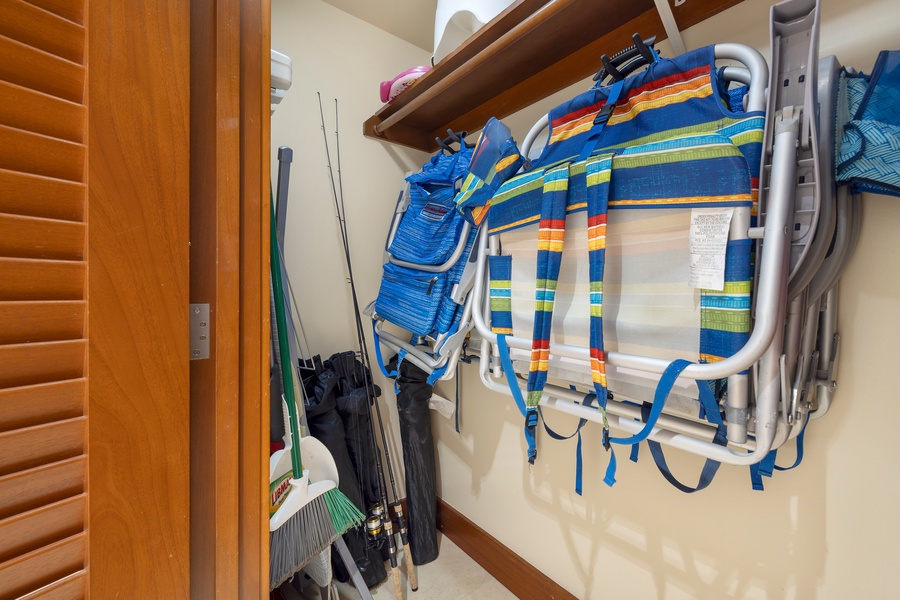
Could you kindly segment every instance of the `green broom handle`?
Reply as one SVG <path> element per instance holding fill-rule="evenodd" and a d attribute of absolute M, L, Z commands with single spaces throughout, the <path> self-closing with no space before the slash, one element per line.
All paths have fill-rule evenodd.
<path fill-rule="evenodd" d="M 292 469 L 294 478 L 299 480 L 303 475 L 303 471 L 299 446 L 300 442 L 300 437 L 297 425 L 297 411 L 293 389 L 292 371 L 295 367 L 290 363 L 289 367 L 285 364 L 284 357 L 291 363 L 284 304 L 284 294 L 278 243 L 276 232 L 275 208 L 270 189 L 270 209 L 271 221 L 270 244 L 271 252 L 270 263 L 274 292 L 276 320 L 279 348 L 282 359 L 281 371 L 284 395 L 288 409 L 290 424 Z"/>

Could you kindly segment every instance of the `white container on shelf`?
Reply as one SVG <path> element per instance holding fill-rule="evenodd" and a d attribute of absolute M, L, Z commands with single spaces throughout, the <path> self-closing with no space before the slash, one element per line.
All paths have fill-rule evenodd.
<path fill-rule="evenodd" d="M 438 0 L 435 18 L 434 50 L 433 59 L 435 65 L 452 52 L 469 37 L 511 4 L 513 0 Z"/>
<path fill-rule="evenodd" d="M 286 91 L 290 88 L 292 81 L 292 60 L 287 56 L 273 49 L 271 51 L 271 80 L 270 84 L 271 100 L 270 98 L 272 113 L 284 97 Z"/>

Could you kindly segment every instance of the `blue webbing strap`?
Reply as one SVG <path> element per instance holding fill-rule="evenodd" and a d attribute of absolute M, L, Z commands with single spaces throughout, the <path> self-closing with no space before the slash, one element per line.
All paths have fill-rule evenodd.
<path fill-rule="evenodd" d="M 548 425 L 543 415 L 541 407 L 539 405 L 537 409 L 545 430 L 550 437 L 557 440 L 567 440 L 577 435 L 576 458 L 576 472 L 575 491 L 580 497 L 582 494 L 583 469 L 582 446 L 582 439 L 581 430 L 588 420 L 581 417 L 575 431 L 568 436 L 564 436 L 553 431 Z M 587 407 L 591 407 L 596 395 L 592 393 L 585 395 L 582 404 Z"/>
<path fill-rule="evenodd" d="M 750 465 L 750 476 L 752 489 L 756 491 L 764 491 L 763 477 L 771 477 L 773 471 L 776 452 L 771 450 L 760 462 Z"/>
<path fill-rule="evenodd" d="M 426 381 L 428 385 L 433 387 L 434 383 L 443 376 L 446 372 L 449 366 L 449 360 L 444 366 L 434 370 L 432 372 L 429 376 Z"/>
<path fill-rule="evenodd" d="M 796 439 L 796 458 L 794 463 L 788 467 L 783 467 L 773 464 L 774 469 L 780 471 L 786 471 L 791 470 L 799 466 L 803 459 L 804 453 L 804 439 L 806 428 L 810 420 L 808 417 Z M 770 453 L 774 455 L 777 451 L 774 450 Z"/>
<path fill-rule="evenodd" d="M 634 444 L 643 441 L 648 437 L 655 425 L 662 411 L 669 394 L 676 380 L 683 370 L 693 363 L 683 359 L 677 359 L 668 365 L 661 377 L 655 392 L 653 404 L 642 430 L 630 437 L 624 438 L 609 438 L 611 443 L 626 445 Z M 707 393 L 711 394 L 707 387 Z"/>
<path fill-rule="evenodd" d="M 640 443 L 636 443 L 631 445 L 631 450 L 629 458 L 630 461 L 636 463 L 639 461 L 640 447 Z M 644 407 L 645 405 L 649 415 L 649 410 L 650 406 L 649 403 L 646 403 L 641 407 L 642 411 L 642 420 L 644 413 Z M 624 402 L 627 404 L 634 404 L 629 402 Z"/>
<path fill-rule="evenodd" d="M 538 418 L 538 414 L 536 410 L 527 407 L 513 369 L 506 340 L 506 334 L 497 334 L 497 346 L 505 376 L 512 395 L 520 412 L 526 418 L 525 432 L 525 436 L 528 447 L 528 453 L 529 463 L 533 465 L 536 455 L 535 430 Z"/>
<path fill-rule="evenodd" d="M 588 133 L 588 137 L 582 150 L 576 162 L 584 161 L 592 154 L 595 149 L 603 129 L 608 121 L 620 97 L 624 84 L 624 80 L 620 80 L 612 85 L 608 96 L 606 102 L 595 118 L 593 127 Z"/>
<path fill-rule="evenodd" d="M 712 481 L 720 465 L 718 461 L 707 459 L 701 472 L 697 485 L 692 488 L 681 483 L 673 476 L 666 462 L 661 444 L 652 440 L 648 440 L 648 446 L 657 468 L 668 482 L 684 493 L 692 493 L 705 489 Z M 706 418 L 710 423 L 718 426 L 713 441 L 715 445 L 725 446 L 727 442 L 726 429 L 714 396 L 707 383 L 703 381 L 697 381 L 700 403 Z M 642 416 L 648 411 L 642 408 Z"/>
<path fill-rule="evenodd" d="M 681 483 L 672 475 L 667 465 L 661 445 L 657 442 L 652 441 L 648 441 L 649 449 L 660 472 L 668 482 L 681 491 L 685 493 L 693 493 L 705 489 L 712 481 L 721 463 L 712 459 L 707 459 L 701 472 L 697 485 L 692 488 Z M 713 442 L 719 445 L 725 445 L 726 441 L 724 430 L 720 428 L 717 432 Z"/>
<path fill-rule="evenodd" d="M 449 368 L 450 364 L 449 358 L 445 363 L 443 367 L 433 370 L 426 381 L 428 385 L 433 387 L 434 383 L 442 377 Z M 447 332 L 448 337 L 454 335 L 458 332 L 459 322 L 456 322 Z M 458 389 L 457 391 L 457 409 L 458 407 Z"/>
<path fill-rule="evenodd" d="M 635 460 L 636 454 L 633 445 L 647 439 L 659 418 L 672 387 L 683 370 L 693 363 L 683 359 L 678 359 L 669 364 L 662 375 L 656 389 L 652 406 L 641 411 L 645 426 L 636 434 L 626 438 L 610 438 L 610 442 L 625 445 L 632 444 L 632 459 Z M 719 466 L 719 462 L 708 459 L 696 488 L 691 488 L 680 483 L 672 475 L 668 467 L 660 443 L 648 441 L 651 453 L 658 468 L 665 478 L 674 486 L 683 492 L 690 493 L 703 489 L 709 485 Z M 718 425 L 714 443 L 721 445 L 726 444 L 725 427 L 709 386 L 698 382 L 700 401 L 710 422 Z M 614 481 L 616 460 L 613 452 L 607 471 L 605 481 L 611 486 Z"/>
<path fill-rule="evenodd" d="M 397 377 L 398 371 L 389 372 L 384 363 L 381 349 L 380 338 L 377 331 L 376 324 L 376 320 L 372 318 L 372 324 L 374 340 L 375 351 L 377 363 L 383 375 L 389 379 Z M 399 368 L 399 362 L 398 364 L 398 370 Z"/>
<path fill-rule="evenodd" d="M 783 467 L 776 465 L 777 449 L 771 450 L 761 462 L 750 466 L 751 484 L 753 489 L 757 491 L 764 491 L 763 477 L 771 477 L 774 471 L 786 471 L 794 469 L 801 464 L 804 454 L 804 440 L 806 428 L 809 422 L 808 417 L 796 439 L 796 457 L 794 462 L 791 466 Z"/>

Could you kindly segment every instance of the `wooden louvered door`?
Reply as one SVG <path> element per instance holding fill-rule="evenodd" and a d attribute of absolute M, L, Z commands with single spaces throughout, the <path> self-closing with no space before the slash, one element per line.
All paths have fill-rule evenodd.
<path fill-rule="evenodd" d="M 136 598 L 201 598 L 264 597 L 268 580 L 267 488 L 268 410 L 268 0 L 0 0 L 0 599 Z M 201 289 L 193 301 L 212 305 L 212 361 L 189 368 L 188 311 L 192 278 L 219 282 Z"/>
<path fill-rule="evenodd" d="M 80 597 L 86 586 L 87 545 L 86 522 L 87 355 L 86 324 L 86 142 L 84 1 L 36 1 L 3 0 L 0 4 L 0 598 L 33 597 L 56 598 Z"/>
<path fill-rule="evenodd" d="M 189 590 L 189 365 L 188 361 L 189 215 L 189 10 L 178 0 L 0 0 L 0 598 L 186 598 Z"/>

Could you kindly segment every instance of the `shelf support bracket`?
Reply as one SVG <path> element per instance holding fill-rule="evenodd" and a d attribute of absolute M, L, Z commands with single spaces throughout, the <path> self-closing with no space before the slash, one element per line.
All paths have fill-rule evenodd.
<path fill-rule="evenodd" d="M 686 52 L 686 48 L 676 22 L 670 5 L 668 0 L 654 0 L 655 4 L 663 25 L 670 44 L 675 55 L 678 56 Z M 676 5 L 682 4 L 687 0 L 675 0 Z"/>

